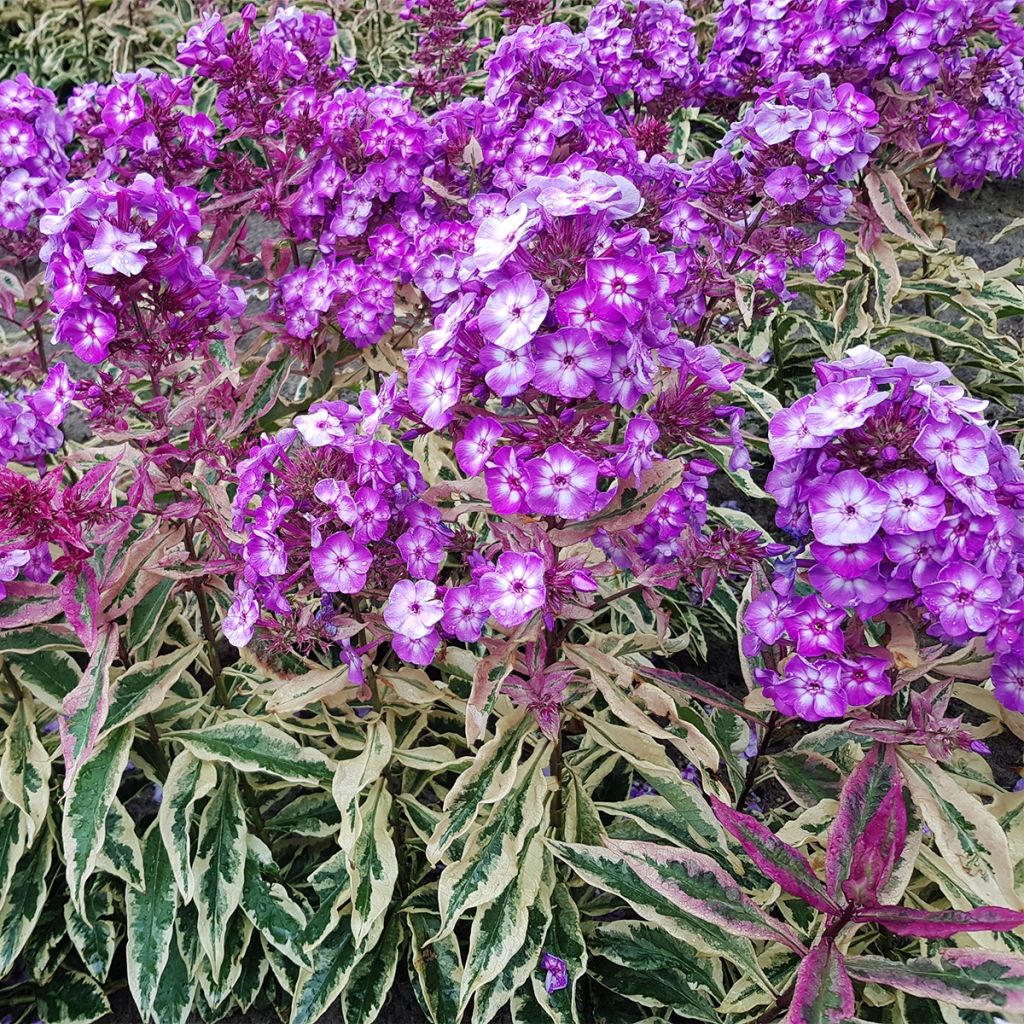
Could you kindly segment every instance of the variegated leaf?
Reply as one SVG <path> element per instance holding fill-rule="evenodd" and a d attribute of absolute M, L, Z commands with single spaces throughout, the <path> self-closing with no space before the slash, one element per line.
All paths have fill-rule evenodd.
<path fill-rule="evenodd" d="M 103 732 L 109 731 L 128 721 L 153 712 L 161 705 L 170 689 L 192 663 L 202 646 L 199 641 L 162 656 L 149 660 L 135 663 L 116 680 Z"/>
<path fill-rule="evenodd" d="M 18 704 L 12 716 L 5 735 L 0 763 L 0 789 L 6 799 L 19 808 L 26 818 L 26 840 L 30 844 L 46 820 L 49 804 L 49 782 L 51 774 L 50 760 L 36 732 L 32 699 L 26 696 Z"/>
<path fill-rule="evenodd" d="M 58 718 L 65 769 L 64 788 L 68 791 L 82 764 L 90 757 L 106 718 L 109 706 L 110 666 L 117 652 L 117 626 L 107 625 L 101 630 L 87 667 L 79 682 L 64 699 L 61 713 Z"/>
<path fill-rule="evenodd" d="M 460 998 L 461 1011 L 465 1009 L 470 999 L 482 985 L 495 978 L 515 955 L 526 939 L 530 907 L 536 898 L 541 886 L 544 860 L 542 842 L 532 836 L 528 841 L 514 877 L 493 900 L 480 906 L 473 920 L 463 977 Z"/>
<path fill-rule="evenodd" d="M 142 845 L 143 869 L 143 889 L 127 888 L 125 895 L 127 942 L 126 958 L 129 989 L 143 1018 L 157 1007 L 158 986 L 173 945 L 174 914 L 177 898 L 172 870 L 157 824 L 150 825 Z"/>
<path fill-rule="evenodd" d="M 358 832 L 351 855 L 350 872 L 352 891 L 352 915 L 351 924 L 354 938 L 357 943 L 362 943 L 375 923 L 384 915 L 391 903 L 398 874 L 398 862 L 389 822 L 392 799 L 383 779 L 378 779 L 371 787 L 367 797 L 359 809 L 357 823 Z"/>
<path fill-rule="evenodd" d="M 577 984 L 587 971 L 588 961 L 587 949 L 583 938 L 579 911 L 567 887 L 561 881 L 555 885 L 551 907 L 551 923 L 544 940 L 544 950 L 563 960 L 566 964 L 568 985 L 549 994 L 545 1007 L 556 1024 L 576 1024 L 579 1018 L 577 999 Z M 554 870 L 550 853 L 545 849 L 545 871 L 553 876 Z M 535 986 L 539 979 L 535 973 Z"/>
<path fill-rule="evenodd" d="M 532 727 L 532 719 L 521 709 L 499 720 L 495 735 L 478 750 L 472 765 L 462 772 L 445 798 L 443 815 L 437 829 L 427 846 L 427 857 L 431 864 L 437 863 L 451 844 L 468 831 L 480 810 L 501 800 L 515 783 L 523 744 Z"/>
<path fill-rule="evenodd" d="M 403 945 L 403 931 L 401 919 L 396 909 L 389 914 L 380 938 L 369 952 L 363 955 L 354 968 L 342 993 L 342 1010 L 345 1024 L 374 1024 L 391 990 Z"/>
<path fill-rule="evenodd" d="M 96 862 L 97 869 L 122 879 L 130 886 L 141 887 L 143 870 L 141 850 L 132 817 L 122 803 L 116 797 L 111 803 L 106 816 L 103 844 Z"/>
<path fill-rule="evenodd" d="M 19 862 L 8 890 L 6 899 L 0 907 L 0 978 L 10 971 L 42 913 L 48 890 L 47 879 L 52 857 L 53 841 L 50 830 L 44 829 L 37 837 L 35 842 Z"/>
<path fill-rule="evenodd" d="M 0 904 L 7 898 L 7 893 L 27 844 L 28 819 L 14 803 L 0 803 Z"/>
<path fill-rule="evenodd" d="M 446 1024 L 458 1020 L 459 1002 L 463 969 L 461 950 L 457 938 L 451 934 L 433 940 L 440 929 L 440 916 L 434 911 L 417 909 L 405 914 L 410 940 L 409 956 L 410 976 L 420 1005 L 433 1024 Z M 436 887 L 432 886 L 424 889 L 427 900 L 436 908 Z"/>
<path fill-rule="evenodd" d="M 174 922 L 174 933 L 168 943 L 168 956 L 162 971 L 153 1004 L 152 1017 L 154 1024 L 186 1024 L 191 1015 L 198 983 L 195 961 L 198 957 L 194 907 L 179 905 Z"/>
<path fill-rule="evenodd" d="M 495 899 L 515 878 L 520 871 L 520 855 L 530 835 L 539 827 L 544 815 L 545 791 L 542 774 L 548 748 L 542 743 L 521 767 L 511 790 L 493 808 L 485 824 L 469 836 L 459 860 L 446 866 L 440 877 L 438 888 L 443 934 L 452 930 L 466 911 Z"/>
<path fill-rule="evenodd" d="M 92 884 L 86 891 L 84 915 L 78 913 L 70 902 L 64 904 L 65 926 L 75 948 L 91 976 L 102 983 L 106 978 L 119 942 L 119 926 L 112 918 L 114 911 L 114 902 L 109 885 Z"/>
<path fill-rule="evenodd" d="M 42 988 L 35 1010 L 49 1024 L 91 1024 L 109 1013 L 110 1007 L 101 987 L 90 976 L 73 971 L 61 971 Z"/>
<path fill-rule="evenodd" d="M 217 775 L 213 762 L 199 760 L 187 751 L 181 751 L 172 763 L 164 786 L 163 797 L 158 814 L 159 827 L 169 858 L 175 881 L 183 900 L 190 901 L 194 892 L 195 878 L 192 865 L 191 836 L 193 808 L 196 802 L 204 797 L 215 786 Z"/>
<path fill-rule="evenodd" d="M 241 900 L 242 909 L 265 939 L 300 966 L 310 966 L 304 952 L 301 940 L 307 924 L 306 916 L 302 909 L 291 897 L 281 883 L 265 879 L 262 872 L 264 868 L 275 870 L 270 852 L 260 840 L 250 834 L 247 840 L 247 852 Z"/>
<path fill-rule="evenodd" d="M 1024 1014 L 1024 958 L 980 949 L 947 949 L 932 957 L 918 957 L 902 963 L 871 955 L 847 957 L 847 966 L 851 975 L 858 980 L 897 989 L 913 995 L 946 1003 L 962 1008 L 1001 1014 Z"/>
<path fill-rule="evenodd" d="M 74 776 L 67 793 L 62 824 L 62 842 L 66 864 L 66 871 L 71 900 L 79 910 L 83 909 L 84 886 L 96 866 L 105 839 L 107 815 L 127 764 L 135 726 L 129 723 L 107 736 Z"/>
<path fill-rule="evenodd" d="M 795 982 L 786 1024 L 847 1024 L 855 1011 L 854 993 L 842 953 L 830 942 L 822 941 L 802 960 Z"/>
<path fill-rule="evenodd" d="M 392 755 L 394 743 L 390 730 L 384 720 L 376 720 L 367 725 L 364 748 L 354 757 L 338 763 L 332 782 L 332 794 L 341 816 L 341 826 L 339 832 L 339 843 L 345 851 L 351 854 L 357 835 L 358 796 L 385 771 Z"/>
<path fill-rule="evenodd" d="M 235 771 L 226 767 L 221 773 L 220 781 L 201 816 L 194 864 L 195 882 L 194 900 L 198 911 L 198 933 L 200 944 L 208 959 L 215 974 L 220 970 L 224 955 L 224 944 L 229 920 L 239 904 L 243 887 L 247 829 Z"/>
<path fill-rule="evenodd" d="M 237 717 L 199 729 L 169 734 L 167 738 L 177 740 L 197 758 L 227 763 L 242 773 L 260 772 L 300 785 L 320 786 L 331 783 L 335 766 L 322 752 L 312 747 L 302 745 L 286 732 L 258 719 Z"/>

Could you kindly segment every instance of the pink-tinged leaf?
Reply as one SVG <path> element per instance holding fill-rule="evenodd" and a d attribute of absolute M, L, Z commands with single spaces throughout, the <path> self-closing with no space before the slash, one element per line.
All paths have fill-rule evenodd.
<path fill-rule="evenodd" d="M 92 567 L 85 562 L 76 573 L 67 572 L 61 581 L 59 590 L 61 607 L 69 624 L 73 627 L 86 650 L 91 653 L 95 648 L 100 627 L 103 621 L 100 605 L 100 597 L 96 573 Z"/>
<path fill-rule="evenodd" d="M 875 745 L 849 777 L 841 792 L 838 812 L 829 833 L 826 861 L 827 894 L 834 899 L 848 887 L 858 903 L 875 902 L 904 846 L 906 833 L 906 817 L 902 794 L 903 782 L 892 749 Z M 849 878 L 852 884 L 844 889 L 844 884 Z"/>
<path fill-rule="evenodd" d="M 57 717 L 65 766 L 64 786 L 66 791 L 79 768 L 89 758 L 108 713 L 110 692 L 110 667 L 117 652 L 117 627 L 111 623 L 101 631 L 94 651 L 79 683 L 64 699 L 62 713 Z"/>
<path fill-rule="evenodd" d="M 641 841 L 619 841 L 608 839 L 605 845 L 622 856 L 624 861 L 644 883 L 687 914 L 720 927 L 726 931 L 749 939 L 780 942 L 802 956 L 806 951 L 796 934 L 783 922 L 775 920 L 743 893 L 735 879 L 710 857 L 698 852 Z"/>
<path fill-rule="evenodd" d="M 831 942 L 821 942 L 802 960 L 795 982 L 786 1024 L 844 1024 L 854 1015 L 855 1003 L 852 983 L 842 955 Z"/>
<path fill-rule="evenodd" d="M 861 910 L 855 917 L 855 921 L 878 923 L 896 935 L 934 939 L 945 939 L 962 932 L 975 931 L 1008 931 L 1024 925 L 1024 912 L 996 906 L 981 906 L 968 911 L 956 910 L 944 910 L 934 911 L 894 906 L 886 906 Z"/>
<path fill-rule="evenodd" d="M 945 1002 L 957 1007 L 1005 1014 L 1024 1012 L 1024 957 L 978 949 L 945 949 L 936 957 L 920 957 L 904 962 L 891 961 L 879 956 L 860 956 L 847 958 L 848 973 L 858 980 L 900 990 L 916 996 Z"/>
<path fill-rule="evenodd" d="M 5 630 L 40 624 L 46 622 L 60 614 L 62 610 L 55 586 L 20 580 L 4 584 L 6 592 L 5 600 L 0 603 L 0 630 Z"/>
<path fill-rule="evenodd" d="M 787 892 L 802 899 L 814 908 L 826 913 L 837 913 L 837 907 L 828 897 L 811 864 L 803 853 L 779 839 L 765 826 L 752 817 L 737 811 L 711 796 L 711 803 L 716 816 L 725 829 L 737 840 L 762 874 L 776 882 Z"/>

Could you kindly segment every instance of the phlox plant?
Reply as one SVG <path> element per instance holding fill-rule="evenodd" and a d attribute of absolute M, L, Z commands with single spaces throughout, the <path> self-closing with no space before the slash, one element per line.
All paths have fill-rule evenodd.
<path fill-rule="evenodd" d="M 999 323 L 1024 311 L 1012 267 L 987 274 L 945 242 L 927 200 L 938 179 L 964 186 L 1020 168 L 1015 5 L 725 3 L 711 41 L 680 3 L 600 1 L 578 25 L 524 0 L 501 10 L 430 0 L 403 12 L 416 43 L 405 75 L 376 83 L 338 50 L 337 24 L 319 9 L 206 10 L 177 46 L 178 75 L 138 69 L 57 96 L 21 77 L 0 85 L 0 312 L 11 329 L 0 354 L 0 1006 L 12 1021 L 100 1021 L 122 987 L 147 1024 L 265 1013 L 310 1024 L 338 1006 L 348 1024 L 371 1024 L 404 998 L 433 1022 L 914 1022 L 1024 1013 L 1023 797 L 986 758 L 1008 736 L 1024 738 L 1024 472 L 999 408 L 973 394 L 1011 395 L 1018 360 Z M 977 359 L 966 382 L 941 357 L 942 340 Z"/>

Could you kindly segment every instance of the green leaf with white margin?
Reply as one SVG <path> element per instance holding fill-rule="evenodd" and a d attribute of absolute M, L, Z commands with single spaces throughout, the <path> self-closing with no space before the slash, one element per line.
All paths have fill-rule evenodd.
<path fill-rule="evenodd" d="M 217 775 L 213 762 L 199 760 L 188 751 L 182 751 L 174 760 L 168 773 L 158 814 L 159 829 L 168 853 L 176 884 L 183 900 L 187 902 L 192 899 L 195 883 L 191 847 L 192 811 L 196 802 L 208 794 L 216 783 Z"/>
<path fill-rule="evenodd" d="M 194 660 L 203 645 L 199 641 L 168 654 L 146 661 L 135 663 L 117 679 L 103 731 L 109 731 L 126 722 L 157 710 L 163 702 L 168 692 Z"/>
<path fill-rule="evenodd" d="M 167 738 L 178 741 L 197 758 L 227 763 L 242 773 L 261 772 L 295 784 L 317 786 L 330 784 L 334 773 L 334 765 L 326 755 L 312 747 L 302 745 L 286 732 L 258 719 L 236 717 L 201 729 L 168 734 Z"/>
<path fill-rule="evenodd" d="M 341 816 L 341 822 L 338 839 L 342 849 L 351 854 L 355 843 L 358 827 L 357 819 L 358 797 L 363 790 L 380 777 L 387 767 L 393 752 L 394 741 L 389 727 L 382 719 L 376 719 L 367 724 L 363 749 L 358 754 L 339 763 L 332 778 L 332 794 Z"/>
<path fill-rule="evenodd" d="M 5 656 L 20 686 L 30 692 L 34 698 L 50 710 L 57 713 L 62 712 L 64 699 L 74 688 L 82 674 L 82 669 L 66 651 L 41 649 L 29 654 L 13 656 Z"/>
<path fill-rule="evenodd" d="M 479 988 L 475 994 L 473 1002 L 472 1024 L 489 1024 L 502 1007 L 508 1004 L 512 993 L 529 983 L 530 977 L 537 970 L 552 919 L 552 895 L 555 883 L 553 859 L 549 851 L 545 849 L 541 883 L 537 896 L 528 909 L 528 918 L 525 938 L 519 949 L 508 961 L 496 977 Z"/>
<path fill-rule="evenodd" d="M 130 612 L 127 637 L 128 649 L 134 652 L 139 651 L 155 632 L 162 619 L 162 613 L 176 581 L 170 578 L 165 578 L 156 583 Z"/>
<path fill-rule="evenodd" d="M 72 971 L 60 970 L 41 988 L 35 1010 L 47 1024 L 91 1024 L 110 1012 L 110 1006 L 100 986 L 87 975 Z"/>
<path fill-rule="evenodd" d="M 542 883 L 544 860 L 542 843 L 531 834 L 514 877 L 493 900 L 479 907 L 472 924 L 460 997 L 460 1016 L 477 990 L 484 984 L 495 979 L 526 941 L 530 908 L 536 900 Z"/>
<path fill-rule="evenodd" d="M 301 939 L 307 924 L 306 916 L 302 909 L 291 897 L 283 885 L 275 881 L 269 881 L 263 877 L 263 869 L 277 872 L 269 849 L 256 836 L 248 835 L 247 850 L 241 902 L 242 909 L 264 938 L 300 966 L 311 966 L 303 948 Z"/>
<path fill-rule="evenodd" d="M 160 976 L 152 1011 L 153 1024 L 186 1024 L 191 1015 L 198 984 L 196 962 L 199 956 L 196 935 L 195 908 L 190 905 L 179 905 L 174 919 L 173 934 L 168 943 L 168 956 Z"/>
<path fill-rule="evenodd" d="M 101 631 L 85 671 L 77 685 L 64 699 L 58 722 L 65 765 L 64 788 L 68 791 L 82 765 L 91 757 L 108 712 L 110 681 L 110 666 L 117 653 L 117 626 L 109 625 Z"/>
<path fill-rule="evenodd" d="M 410 938 L 409 959 L 410 975 L 417 998 L 425 1013 L 434 1024 L 447 1024 L 458 1020 L 459 1000 L 463 967 L 460 947 L 457 938 L 451 934 L 432 940 L 440 928 L 440 916 L 435 912 L 418 908 L 406 912 L 406 920 Z M 423 887 L 420 893 L 436 907 L 436 885 Z"/>
<path fill-rule="evenodd" d="M 37 837 L 35 842 L 18 864 L 5 901 L 0 908 L 0 977 L 5 976 L 11 969 L 37 923 L 42 912 L 48 891 L 47 878 L 52 859 L 53 841 L 50 829 L 44 829 Z"/>
<path fill-rule="evenodd" d="M 542 770 L 547 761 L 548 744 L 541 741 L 520 769 L 513 787 L 493 809 L 485 824 L 469 836 L 460 859 L 446 866 L 439 880 L 439 906 L 442 918 L 442 935 L 454 929 L 464 912 L 494 900 L 520 873 L 520 855 L 529 837 L 539 826 L 543 818 L 547 788 L 543 779 Z"/>
<path fill-rule="evenodd" d="M 653 924 L 639 921 L 606 921 L 597 923 L 587 936 L 588 973 L 606 988 L 644 1006 L 671 1008 L 683 1017 L 708 1024 L 719 1024 L 721 1018 L 714 1008 L 725 997 L 721 984 L 708 965 L 714 962 L 695 956 L 692 949 Z"/>
<path fill-rule="evenodd" d="M 239 904 L 243 887 L 247 831 L 236 772 L 226 767 L 221 773 L 220 782 L 201 815 L 194 867 L 196 882 L 194 900 L 198 910 L 198 932 L 200 944 L 207 956 L 216 975 L 220 970 L 224 955 L 224 945 L 229 919 Z"/>
<path fill-rule="evenodd" d="M 97 864 L 106 834 L 106 818 L 128 761 L 135 727 L 130 722 L 101 740 L 91 756 L 74 775 L 66 796 L 62 827 L 62 841 L 71 900 L 79 911 L 83 909 L 84 886 Z"/>
<path fill-rule="evenodd" d="M 344 989 L 363 951 L 357 945 L 352 934 L 350 918 L 344 914 L 330 933 L 325 936 L 314 952 L 312 970 L 304 969 L 300 971 L 298 983 L 295 988 L 289 1024 L 315 1024 L 335 1001 Z M 378 922 L 375 933 L 371 933 L 365 948 L 372 948 L 382 930 L 383 922 Z"/>
<path fill-rule="evenodd" d="M 370 931 L 375 922 L 384 915 L 391 903 L 398 876 L 398 862 L 389 822 L 392 798 L 383 779 L 379 779 L 372 786 L 358 813 L 358 831 L 349 865 L 352 890 L 352 930 L 356 942 L 361 943 Z"/>
<path fill-rule="evenodd" d="M 399 913 L 395 910 L 388 915 L 382 935 L 371 951 L 362 957 L 355 966 L 342 993 L 342 1008 L 345 1024 L 372 1024 L 376 1021 L 392 987 L 402 947 L 403 929 Z"/>
<path fill-rule="evenodd" d="M 88 971 L 96 980 L 103 982 L 106 978 L 118 946 L 119 936 L 119 927 L 112 919 L 115 907 L 110 884 L 104 883 L 95 882 L 86 890 L 84 915 L 78 913 L 70 902 L 64 904 L 65 925 L 67 933 Z"/>
<path fill-rule="evenodd" d="M 302 941 L 303 947 L 307 954 L 321 942 L 325 936 L 333 931 L 340 918 L 342 908 L 350 899 L 351 890 L 348 872 L 348 857 L 344 850 L 340 850 L 314 870 L 310 879 L 319 901 L 317 909 L 309 918 Z"/>
<path fill-rule="evenodd" d="M 682 912 L 667 896 L 645 884 L 620 855 L 607 849 L 559 842 L 548 839 L 548 843 L 557 857 L 567 863 L 579 877 L 589 884 L 621 898 L 642 918 L 661 927 L 677 939 L 692 946 L 699 951 L 725 957 L 771 990 L 771 986 L 760 967 L 749 938 L 731 934 L 715 924 Z"/>
<path fill-rule="evenodd" d="M 523 743 L 533 728 L 533 721 L 522 708 L 499 720 L 495 736 L 480 747 L 471 766 L 460 774 L 444 801 L 444 814 L 427 847 L 427 860 L 435 865 L 453 842 L 468 831 L 477 815 L 484 807 L 500 802 L 515 784 Z"/>
<path fill-rule="evenodd" d="M 11 885 L 21 857 L 25 850 L 28 820 L 14 803 L 0 804 L 0 904 L 6 899 L 8 890 Z"/>
<path fill-rule="evenodd" d="M 96 865 L 97 869 L 122 879 L 130 886 L 141 887 L 143 870 L 141 848 L 135 832 L 134 820 L 120 801 L 114 798 L 106 815 L 104 839 Z"/>
<path fill-rule="evenodd" d="M 586 944 L 583 938 L 579 911 L 567 887 L 559 881 L 554 890 L 551 912 L 551 923 L 544 941 L 544 950 L 566 961 L 568 985 L 547 995 L 547 1000 L 542 1004 L 556 1024 L 574 1024 L 578 1019 L 577 984 L 587 971 L 588 960 Z M 534 988 L 538 995 L 544 991 L 542 977 L 536 972 L 533 977 Z M 553 874 L 553 865 L 545 864 Z M 550 858 L 550 852 L 545 849 L 546 856 Z"/>
<path fill-rule="evenodd" d="M 210 1007 L 215 1008 L 230 1004 L 229 1000 L 241 975 L 245 958 L 254 930 L 251 922 L 244 913 L 235 913 L 229 918 L 224 941 L 224 955 L 218 972 L 214 976 L 209 961 L 204 958 L 200 961 L 198 973 L 202 997 Z M 261 946 L 258 938 L 255 947 Z"/>
<path fill-rule="evenodd" d="M 36 732 L 32 699 L 26 695 L 16 707 L 6 731 L 0 763 L 0 789 L 6 799 L 19 808 L 27 818 L 26 841 L 30 844 L 45 822 L 49 807 L 49 784 L 51 769 L 49 757 Z"/>
<path fill-rule="evenodd" d="M 128 888 L 125 895 L 127 942 L 126 958 L 129 989 L 144 1020 L 157 1005 L 158 986 L 173 944 L 174 915 L 177 898 L 171 866 L 157 826 L 154 822 L 144 838 L 142 847 L 144 890 Z"/>

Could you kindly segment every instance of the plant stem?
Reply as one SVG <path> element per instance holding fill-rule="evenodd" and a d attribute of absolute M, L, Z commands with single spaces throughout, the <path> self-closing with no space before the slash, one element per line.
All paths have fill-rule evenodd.
<path fill-rule="evenodd" d="M 555 788 L 552 800 L 551 811 L 551 821 L 554 838 L 560 840 L 564 838 L 563 757 L 563 749 L 561 724 L 560 722 L 558 735 L 552 747 L 549 763 L 549 767 L 552 778 L 555 782 Z"/>
<path fill-rule="evenodd" d="M 737 799 L 736 809 L 742 812 L 756 781 L 758 764 L 762 755 L 767 749 L 773 733 L 778 723 L 779 715 L 777 711 L 773 711 L 770 715 L 765 726 L 765 731 L 759 743 L 757 751 L 748 764 L 743 787 Z"/>
<path fill-rule="evenodd" d="M 170 770 L 170 766 L 162 747 L 158 728 L 151 712 L 145 715 L 145 720 L 150 740 L 154 747 L 155 766 L 162 780 L 166 780 Z"/>
<path fill-rule="evenodd" d="M 4 683 L 14 700 L 16 704 L 23 698 L 23 693 L 19 685 L 10 670 L 9 666 L 5 663 L 0 663 L 0 675 L 2 675 Z"/>
<path fill-rule="evenodd" d="M 201 580 L 192 581 L 192 588 L 197 598 L 201 622 L 208 649 L 208 657 L 218 703 L 226 707 L 229 701 L 222 675 L 222 666 L 216 648 L 216 637 L 206 598 L 206 593 Z M 198 560 L 193 538 L 191 525 L 186 525 L 185 540 L 186 549 L 193 560 Z"/>

